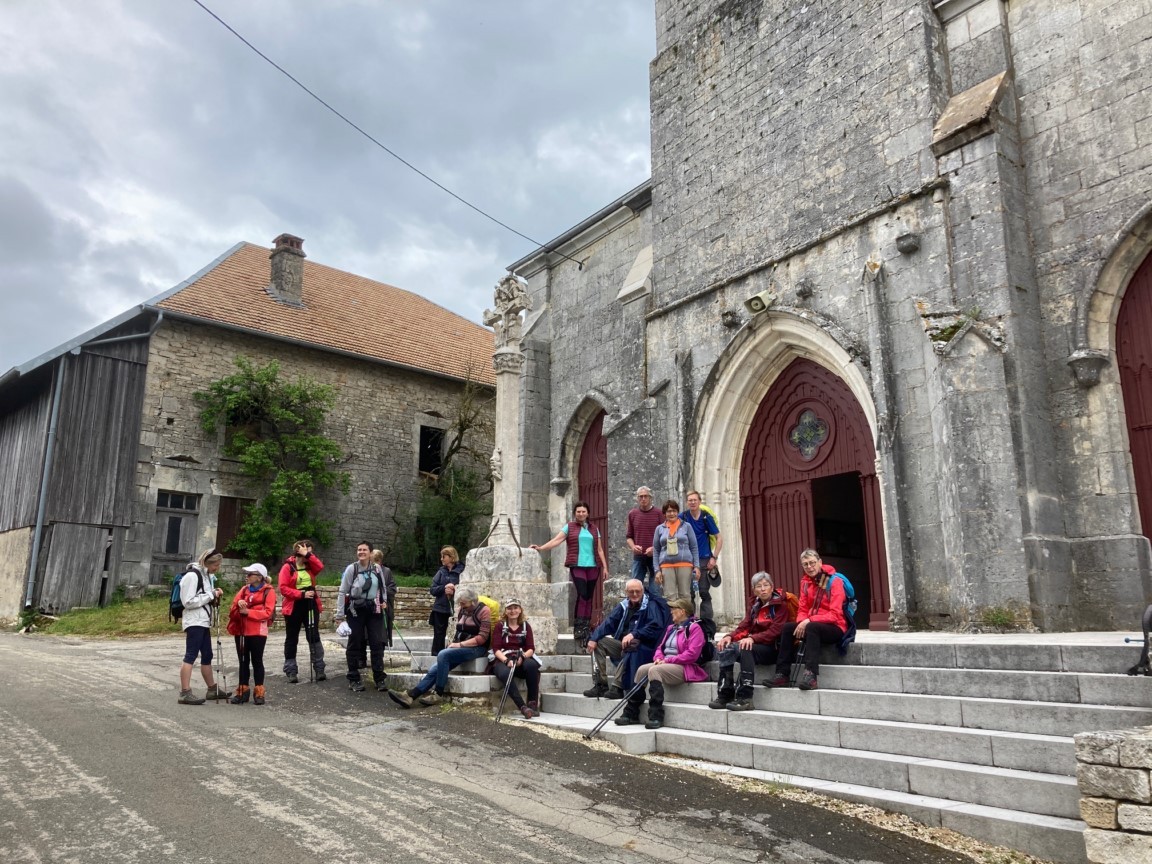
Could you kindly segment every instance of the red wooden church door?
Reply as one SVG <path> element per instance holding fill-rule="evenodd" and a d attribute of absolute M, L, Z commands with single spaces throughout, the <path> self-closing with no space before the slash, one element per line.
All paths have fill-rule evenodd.
<path fill-rule="evenodd" d="M 875 452 L 866 416 L 844 382 L 825 368 L 807 359 L 797 359 L 782 373 L 763 400 L 751 424 L 741 467 L 740 486 L 745 582 L 758 570 L 768 570 L 777 584 L 796 592 L 800 580 L 799 553 L 809 546 L 819 550 L 827 563 L 836 567 L 852 581 L 859 601 L 858 626 L 886 630 L 889 605 L 888 579 L 879 494 L 875 476 Z"/>
<path fill-rule="evenodd" d="M 609 546 L 608 515 L 607 453 L 607 441 L 603 434 L 604 411 L 600 411 L 592 422 L 581 447 L 577 471 L 577 499 L 588 503 L 590 510 L 590 523 L 599 529 L 607 557 Z M 603 593 L 603 579 L 597 582 L 593 603 L 593 626 L 598 625 L 602 619 Z"/>
<path fill-rule="evenodd" d="M 1135 482 L 1143 532 L 1147 536 L 1152 536 L 1152 255 L 1148 255 L 1126 289 L 1117 320 L 1117 354 Z"/>

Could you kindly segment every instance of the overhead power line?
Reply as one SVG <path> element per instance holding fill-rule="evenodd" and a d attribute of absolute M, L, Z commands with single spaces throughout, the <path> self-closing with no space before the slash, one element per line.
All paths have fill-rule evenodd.
<path fill-rule="evenodd" d="M 333 106 L 258 48 L 200 0 L 191 0 L 199 7 L 262 59 L 278 71 L 322 106 L 373 144 L 430 183 L 462 204 L 504 229 L 548 252 L 552 252 L 576 264 L 582 271 L 583 263 L 517 230 L 464 198 L 429 175 L 388 147 Z"/>

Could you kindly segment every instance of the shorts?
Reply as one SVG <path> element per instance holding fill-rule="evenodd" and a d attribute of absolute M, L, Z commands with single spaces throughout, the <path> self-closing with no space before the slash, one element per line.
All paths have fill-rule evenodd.
<path fill-rule="evenodd" d="M 201 665 L 210 666 L 213 659 L 210 628 L 199 626 L 190 626 L 185 630 L 186 646 L 184 662 L 190 664 L 194 663 L 199 653 Z"/>

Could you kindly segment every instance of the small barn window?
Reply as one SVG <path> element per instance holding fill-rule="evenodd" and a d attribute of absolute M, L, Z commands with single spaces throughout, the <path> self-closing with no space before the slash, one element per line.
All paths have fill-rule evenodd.
<path fill-rule="evenodd" d="M 438 474 L 442 468 L 444 435 L 444 430 L 437 428 L 421 425 L 419 435 L 419 450 L 418 471 L 423 474 Z"/>
<path fill-rule="evenodd" d="M 195 539 L 200 496 L 195 494 L 166 491 L 159 491 L 157 497 L 156 541 L 153 552 L 171 556 L 185 556 L 191 553 Z"/>
<path fill-rule="evenodd" d="M 236 537 L 250 508 L 256 504 L 255 500 L 251 499 L 222 496 L 219 501 L 219 507 L 215 547 L 228 554 L 230 546 Z"/>

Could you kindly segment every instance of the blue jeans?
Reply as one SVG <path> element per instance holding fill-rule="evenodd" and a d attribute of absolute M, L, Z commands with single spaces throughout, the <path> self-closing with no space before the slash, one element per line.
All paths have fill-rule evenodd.
<path fill-rule="evenodd" d="M 449 672 L 455 667 L 472 660 L 487 656 L 487 647 L 461 647 L 459 648 L 447 648 L 439 652 L 434 663 L 422 679 L 411 692 L 414 696 L 422 695 L 435 686 L 437 693 L 443 694 L 447 688 Z"/>
<path fill-rule="evenodd" d="M 649 593 L 658 596 L 662 596 L 663 592 L 656 580 L 653 558 L 649 556 L 634 556 L 632 564 L 631 577 L 644 583 Z M 649 577 L 645 581 L 645 574 Z"/>

